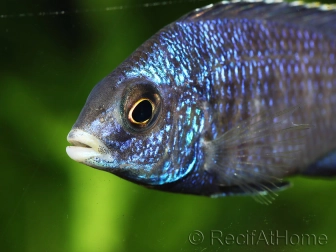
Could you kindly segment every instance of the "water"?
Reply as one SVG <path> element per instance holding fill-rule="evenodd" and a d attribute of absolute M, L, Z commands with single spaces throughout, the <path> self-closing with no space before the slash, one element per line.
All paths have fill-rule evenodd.
<path fill-rule="evenodd" d="M 294 187 L 285 191 L 269 206 L 259 204 L 249 197 L 241 197 L 214 199 L 165 193 L 145 189 L 109 174 L 95 170 L 70 160 L 65 153 L 66 136 L 93 86 L 117 66 L 138 46 L 159 29 L 188 11 L 207 4 L 211 1 L 177 3 L 148 7 L 135 0 L 123 1 L 66 1 L 51 5 L 35 0 L 30 2 L 22 1 L 6 1 L 0 4 L 0 18 L 1 88 L 0 96 L 1 134 L 1 175 L 0 198 L 1 202 L 0 229 L 1 247 L 3 251 L 70 251 L 81 252 L 102 251 L 303 251 L 335 251 L 336 202 L 334 201 L 335 181 L 330 181 L 302 178 L 293 178 Z M 115 10 L 105 10 L 116 6 Z"/>

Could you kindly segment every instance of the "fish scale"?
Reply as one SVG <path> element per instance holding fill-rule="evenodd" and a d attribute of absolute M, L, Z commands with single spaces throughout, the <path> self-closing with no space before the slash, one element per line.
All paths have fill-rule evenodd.
<path fill-rule="evenodd" d="M 336 129 L 336 66 L 335 62 L 336 44 L 336 12 L 330 6 L 321 5 L 319 9 L 303 5 L 274 2 L 241 2 L 223 2 L 195 10 L 162 29 L 142 45 L 116 69 L 95 87 L 68 137 L 68 141 L 75 145 L 67 149 L 69 156 L 84 164 L 107 171 L 139 184 L 160 190 L 216 197 L 239 194 L 263 195 L 267 192 L 271 193 L 288 185 L 282 178 L 296 174 L 332 176 L 336 174 L 336 166 L 334 157 Z M 139 106 L 139 111 L 149 109 L 135 118 L 151 115 L 140 122 L 132 120 L 131 106 Z M 80 154 L 87 142 L 95 142 L 91 150 Z M 94 149 L 100 143 L 108 153 L 100 153 Z M 103 114 L 96 106 L 108 108 Z M 147 106 L 141 106 L 142 99 L 147 99 Z M 118 149 L 117 145 L 123 145 L 122 150 Z"/>

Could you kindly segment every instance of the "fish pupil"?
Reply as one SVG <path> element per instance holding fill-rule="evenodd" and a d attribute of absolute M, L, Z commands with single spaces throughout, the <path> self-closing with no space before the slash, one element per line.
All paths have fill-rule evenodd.
<path fill-rule="evenodd" d="M 142 100 L 134 109 L 132 115 L 133 120 L 138 123 L 142 123 L 148 121 L 152 116 L 152 104 L 147 100 Z"/>

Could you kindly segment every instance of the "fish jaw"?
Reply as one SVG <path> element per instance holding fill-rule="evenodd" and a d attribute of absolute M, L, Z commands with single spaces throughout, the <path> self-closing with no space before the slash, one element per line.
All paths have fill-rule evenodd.
<path fill-rule="evenodd" d="M 90 166 L 94 168 L 102 168 L 104 167 L 103 163 L 107 161 L 112 161 L 108 149 L 104 143 L 99 139 L 93 135 L 86 132 L 80 129 L 74 129 L 69 132 L 67 137 L 67 141 L 73 146 L 67 146 L 66 151 L 69 157 L 75 161 Z"/>

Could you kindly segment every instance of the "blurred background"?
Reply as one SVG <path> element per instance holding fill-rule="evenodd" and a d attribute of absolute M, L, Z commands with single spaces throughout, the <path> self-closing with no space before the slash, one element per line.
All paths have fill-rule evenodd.
<path fill-rule="evenodd" d="M 160 2 L 151 0 L 72 0 L 54 1 L 32 0 L 6 0 L 0 2 L 0 108 L 0 155 L 1 159 L 0 178 L 0 251 L 48 252 L 61 251 L 87 252 L 134 251 L 336 251 L 336 203 L 335 199 L 336 181 L 301 178 L 290 179 L 295 186 L 283 192 L 270 206 L 261 205 L 249 197 L 238 197 L 214 199 L 152 191 L 105 173 L 74 162 L 66 154 L 65 149 L 68 144 L 66 138 L 93 86 L 116 67 L 141 44 L 159 29 L 187 12 L 213 2 L 181 0 L 171 4 L 145 8 L 141 3 Z M 225 237 L 230 234 L 234 236 L 252 234 L 254 229 L 257 236 L 264 234 L 268 240 L 253 245 L 225 244 Z M 325 235 L 328 241 L 326 245 L 313 244 L 293 245 L 303 234 Z M 270 231 L 283 235 L 287 232 L 292 241 L 279 240 L 279 244 L 271 245 Z M 103 11 L 104 7 L 125 7 L 114 11 Z M 56 11 L 65 11 L 64 15 L 49 15 Z M 211 239 L 211 234 L 222 239 Z M 203 233 L 204 241 L 200 242 Z"/>

